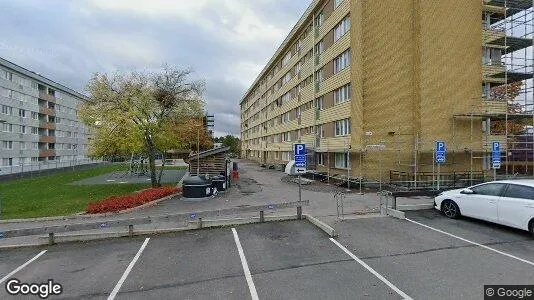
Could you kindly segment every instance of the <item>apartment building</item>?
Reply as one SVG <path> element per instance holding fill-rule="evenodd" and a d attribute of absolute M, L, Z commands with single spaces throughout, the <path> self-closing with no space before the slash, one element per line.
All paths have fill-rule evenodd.
<path fill-rule="evenodd" d="M 0 164 L 0 174 L 13 173 L 50 167 L 76 165 L 87 161 L 89 130 L 78 118 L 78 107 L 87 97 L 73 90 L 6 60 L 0 58 Z"/>
<path fill-rule="evenodd" d="M 445 141 L 447 145 L 447 160 L 440 170 L 455 180 L 462 177 L 472 180 L 476 176 L 485 176 L 491 169 L 491 141 L 501 141 L 504 165 L 501 169 L 510 174 L 516 163 L 509 161 L 508 148 L 513 148 L 517 138 L 510 132 L 491 132 L 497 122 L 529 122 L 534 126 L 532 37 L 534 30 L 532 0 L 450 0 L 446 1 L 404 0 L 314 0 L 307 9 L 241 100 L 242 156 L 264 163 L 285 163 L 292 159 L 292 144 L 298 141 L 307 143 L 309 167 L 335 175 L 342 174 L 386 181 L 406 181 L 412 185 L 431 180 L 435 174 L 434 151 L 435 140 Z M 525 161 L 524 171 L 534 175 L 533 161 Z M 507 87 L 519 81 L 521 87 L 513 93 Z M 534 151 L 532 145 L 524 151 Z M 500 88 L 506 95 L 497 93 Z"/>

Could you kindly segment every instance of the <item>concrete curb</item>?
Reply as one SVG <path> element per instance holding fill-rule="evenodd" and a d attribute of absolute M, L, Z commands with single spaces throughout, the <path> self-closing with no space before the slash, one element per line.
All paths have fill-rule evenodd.
<path fill-rule="evenodd" d="M 430 209 L 434 208 L 434 205 L 432 204 L 411 204 L 409 205 L 397 205 L 397 209 L 403 211 L 422 210 Z"/>
<path fill-rule="evenodd" d="M 104 213 L 100 214 L 86 214 L 85 212 L 81 212 L 73 215 L 62 216 L 46 217 L 36 218 L 20 219 L 16 219 L 0 220 L 0 224 L 13 223 L 33 222 L 50 221 L 68 220 L 79 219 L 88 219 L 100 217 L 106 217 L 115 216 L 139 210 L 158 204 L 159 202 L 180 196 L 183 193 L 179 192 L 144 204 L 143 205 L 127 209 L 117 212 Z"/>
<path fill-rule="evenodd" d="M 403 220 L 405 219 L 405 213 L 402 211 L 396 210 L 391 208 L 387 208 L 387 213 L 388 215 L 393 217 L 396 218 Z"/>
<path fill-rule="evenodd" d="M 135 230 L 134 228 L 133 236 L 152 235 L 194 230 L 204 229 L 216 227 L 221 227 L 243 225 L 249 224 L 262 223 L 259 217 L 254 217 L 250 218 L 241 218 L 225 219 L 194 221 L 188 221 L 187 226 L 183 227 Z M 129 235 L 128 229 L 120 231 L 78 234 L 58 234 L 53 237 L 56 244 L 72 242 L 82 242 L 109 239 L 113 238 L 128 237 Z M 48 246 L 49 239 L 46 235 L 37 237 L 38 242 L 21 244 L 19 245 L 10 245 L 0 246 L 0 250 L 14 249 L 17 248 L 41 246 Z M 297 220 L 297 215 L 280 215 L 278 216 L 264 216 L 264 222 L 286 221 L 291 220 Z"/>
<path fill-rule="evenodd" d="M 303 214 L 303 217 L 311 223 L 326 233 L 331 237 L 336 237 L 337 235 L 336 231 L 330 226 L 323 222 L 308 214 Z"/>

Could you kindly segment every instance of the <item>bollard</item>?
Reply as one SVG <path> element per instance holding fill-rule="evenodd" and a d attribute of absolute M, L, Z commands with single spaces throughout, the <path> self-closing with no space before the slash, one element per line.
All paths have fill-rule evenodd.
<path fill-rule="evenodd" d="M 198 218 L 198 229 L 202 229 L 203 224 L 202 223 L 202 218 Z"/>
<path fill-rule="evenodd" d="M 49 243 L 47 244 L 52 245 L 55 243 L 54 238 L 54 233 L 49 233 Z"/>
<path fill-rule="evenodd" d="M 260 222 L 262 222 L 263 224 L 264 220 L 264 211 L 260 211 Z"/>
<path fill-rule="evenodd" d="M 128 228 L 129 233 L 129 237 L 133 237 L 133 225 L 129 225 Z"/>
<path fill-rule="evenodd" d="M 303 207 L 299 206 L 297 208 L 297 219 L 300 220 L 302 219 L 302 208 Z"/>

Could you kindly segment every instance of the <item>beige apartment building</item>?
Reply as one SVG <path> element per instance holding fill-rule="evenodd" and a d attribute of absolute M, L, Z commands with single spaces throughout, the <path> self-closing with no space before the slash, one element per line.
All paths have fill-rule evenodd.
<path fill-rule="evenodd" d="M 500 141 L 503 161 L 498 173 L 509 174 L 520 172 L 533 175 L 534 140 L 533 67 L 533 9 L 531 0 L 457 0 L 437 1 L 415 0 L 314 0 L 307 9 L 241 100 L 242 156 L 265 164 L 283 164 L 292 159 L 292 145 L 296 142 L 307 143 L 309 168 L 326 172 L 331 176 L 345 176 L 403 183 L 413 186 L 428 184 L 435 175 L 434 150 L 436 140 L 447 142 L 447 159 L 441 170 L 444 180 L 476 180 L 491 173 L 491 141 Z M 513 122 L 525 125 L 520 132 L 508 129 Z M 504 123 L 503 129 L 495 133 L 497 122 Z"/>

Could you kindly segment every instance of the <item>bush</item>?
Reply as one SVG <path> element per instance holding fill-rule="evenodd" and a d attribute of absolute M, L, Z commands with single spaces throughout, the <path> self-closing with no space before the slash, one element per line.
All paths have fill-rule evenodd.
<path fill-rule="evenodd" d="M 86 212 L 92 214 L 121 211 L 122 210 L 135 207 L 182 191 L 175 187 L 160 187 L 158 188 L 152 188 L 141 191 L 137 193 L 127 195 L 113 196 L 94 203 L 90 203 L 87 207 Z"/>

